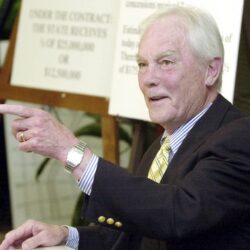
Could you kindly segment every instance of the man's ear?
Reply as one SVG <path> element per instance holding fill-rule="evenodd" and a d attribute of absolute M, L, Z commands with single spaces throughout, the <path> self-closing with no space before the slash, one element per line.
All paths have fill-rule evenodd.
<path fill-rule="evenodd" d="M 222 69 L 222 63 L 223 65 L 222 58 L 218 57 L 214 57 L 209 63 L 207 70 L 205 84 L 208 88 L 209 87 L 213 86 L 216 81 L 218 80 L 220 73 Z"/>

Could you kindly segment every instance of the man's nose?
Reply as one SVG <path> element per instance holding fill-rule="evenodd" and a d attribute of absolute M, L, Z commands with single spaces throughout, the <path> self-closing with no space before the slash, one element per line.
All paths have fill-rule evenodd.
<path fill-rule="evenodd" d="M 157 85 L 159 81 L 159 74 L 158 69 L 156 65 L 157 64 L 148 64 L 147 67 L 145 67 L 144 71 L 142 73 L 142 79 L 144 84 L 147 85 L 151 86 L 153 85 Z"/>

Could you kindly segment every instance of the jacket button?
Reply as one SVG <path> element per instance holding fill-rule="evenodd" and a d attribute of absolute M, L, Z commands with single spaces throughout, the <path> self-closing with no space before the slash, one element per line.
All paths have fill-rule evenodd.
<path fill-rule="evenodd" d="M 117 221 L 116 223 L 115 221 L 115 226 L 118 228 L 120 228 L 124 225 L 119 221 Z"/>
<path fill-rule="evenodd" d="M 107 220 L 107 224 L 112 225 L 114 224 L 114 219 L 112 218 L 108 218 Z"/>
<path fill-rule="evenodd" d="M 98 218 L 98 222 L 101 223 L 105 222 L 106 218 L 103 216 L 99 216 Z"/>

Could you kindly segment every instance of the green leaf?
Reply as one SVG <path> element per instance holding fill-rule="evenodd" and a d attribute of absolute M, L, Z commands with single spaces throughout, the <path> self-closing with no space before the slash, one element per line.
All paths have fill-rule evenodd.
<path fill-rule="evenodd" d="M 36 173 L 35 179 L 37 180 L 35 181 L 39 181 L 39 179 L 45 168 L 48 163 L 51 159 L 49 158 L 45 158 L 38 167 L 38 169 Z"/>
<path fill-rule="evenodd" d="M 20 0 L 16 0 L 13 4 L 11 8 L 10 12 L 7 18 L 5 23 L 4 24 L 3 31 L 5 34 L 5 35 L 9 36 L 12 30 L 13 25 L 15 21 L 17 14 L 18 13 L 20 8 L 21 2 Z M 3 1 L 0 3 L 3 4 Z M 1 35 L 3 35 L 2 33 Z"/>
<path fill-rule="evenodd" d="M 78 137 L 86 135 L 90 136 L 101 137 L 101 127 L 99 123 L 91 123 L 91 124 L 84 126 L 80 128 L 74 132 L 75 136 Z"/>
<path fill-rule="evenodd" d="M 119 138 L 124 141 L 130 145 L 132 144 L 132 138 L 130 134 L 122 127 L 120 125 L 119 130 Z"/>

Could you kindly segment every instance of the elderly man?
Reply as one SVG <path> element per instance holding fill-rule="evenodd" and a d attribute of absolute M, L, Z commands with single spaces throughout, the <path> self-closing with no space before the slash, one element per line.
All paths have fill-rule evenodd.
<path fill-rule="evenodd" d="M 146 22 L 139 46 L 137 58 L 139 69 L 138 76 L 140 88 L 144 95 L 151 119 L 165 128 L 164 134 L 153 143 L 144 156 L 139 166 L 137 175 L 131 175 L 122 169 L 96 156 L 83 142 L 79 142 L 67 128 L 60 124 L 44 111 L 17 106 L 4 105 L 0 106 L 0 113 L 11 113 L 21 117 L 12 123 L 13 133 L 20 142 L 20 150 L 30 151 L 59 160 L 79 182 L 80 189 L 87 194 L 83 215 L 87 220 L 94 222 L 97 226 L 74 229 L 70 227 L 50 225 L 35 221 L 29 221 L 8 234 L 0 247 L 0 250 L 4 250 L 16 245 L 21 245 L 23 249 L 64 244 L 82 249 L 100 250 L 130 249 L 154 250 L 163 249 L 173 250 L 182 249 L 188 250 L 200 249 L 227 250 L 249 249 L 250 241 L 250 120 L 221 96 L 218 92 L 221 81 L 223 62 L 223 46 L 218 29 L 212 17 L 204 11 L 190 7 L 174 7 L 153 15 Z"/>

